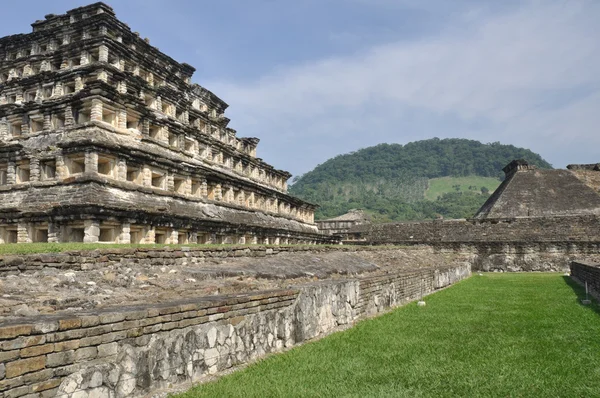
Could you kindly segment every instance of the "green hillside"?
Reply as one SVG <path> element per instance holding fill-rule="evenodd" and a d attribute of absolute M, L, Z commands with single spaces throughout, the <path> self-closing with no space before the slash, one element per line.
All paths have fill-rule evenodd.
<path fill-rule="evenodd" d="M 469 176 L 467 177 L 446 177 L 434 178 L 429 180 L 429 185 L 425 193 L 425 199 L 434 201 L 446 193 L 455 192 L 468 192 L 480 194 L 491 193 L 500 185 L 501 181 L 500 179 L 492 177 Z"/>
<path fill-rule="evenodd" d="M 353 208 L 361 208 L 372 214 L 376 221 L 392 221 L 434 219 L 441 216 L 445 218 L 460 218 L 472 216 L 499 184 L 503 175 L 502 168 L 512 160 L 523 159 L 541 168 L 551 168 L 550 164 L 536 154 L 527 149 L 497 143 L 485 144 L 472 140 L 435 138 L 406 144 L 382 144 L 332 158 L 309 172 L 295 179 L 290 188 L 290 193 L 308 201 L 322 205 L 315 215 L 317 219 L 329 218 L 343 214 Z"/>

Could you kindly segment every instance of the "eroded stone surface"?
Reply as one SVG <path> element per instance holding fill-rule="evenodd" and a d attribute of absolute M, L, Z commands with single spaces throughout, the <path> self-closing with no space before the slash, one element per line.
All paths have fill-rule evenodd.
<path fill-rule="evenodd" d="M 172 258 L 173 251 L 146 253 L 135 261 L 112 255 L 116 260 L 97 263 L 86 270 L 85 263 L 72 263 L 74 270 L 56 268 L 51 266 L 35 271 L 15 271 L 0 272 L 0 285 L 2 292 L 0 299 L 0 320 L 32 314 L 87 310 L 114 306 L 125 302 L 129 304 L 146 303 L 159 303 L 181 298 L 281 288 L 322 279 L 333 279 L 362 274 L 383 274 L 392 270 L 413 269 L 444 264 L 450 265 L 471 261 L 471 253 L 435 253 L 433 249 L 422 247 L 413 248 L 351 251 L 326 249 L 312 251 L 284 252 L 268 255 L 263 251 L 239 248 L 239 257 L 219 257 L 224 252 L 201 252 L 201 256 Z M 66 255 L 37 255 L 64 260 Z M 108 260 L 100 251 L 93 259 Z M 75 254 L 74 257 L 81 260 L 84 256 Z"/>
<path fill-rule="evenodd" d="M 300 286 L 297 298 L 275 308 L 248 313 L 238 317 L 155 333 L 141 341 L 126 339 L 119 344 L 118 353 L 110 363 L 89 364 L 63 379 L 56 395 L 90 397 L 100 389 L 105 388 L 104 392 L 116 397 L 144 396 L 149 392 L 205 380 L 211 376 L 250 362 L 270 353 L 278 352 L 309 340 L 321 337 L 341 328 L 350 327 L 358 317 L 373 315 L 459 281 L 470 274 L 468 265 L 406 272 L 391 272 L 385 275 L 335 281 L 324 281 Z M 165 396 L 159 393 L 151 396 Z"/>

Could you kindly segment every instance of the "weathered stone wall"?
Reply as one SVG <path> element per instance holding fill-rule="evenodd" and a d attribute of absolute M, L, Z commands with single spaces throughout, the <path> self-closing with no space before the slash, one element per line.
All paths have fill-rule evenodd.
<path fill-rule="evenodd" d="M 0 397 L 126 397 L 141 396 L 150 391 L 181 383 L 197 381 L 206 376 L 324 335 L 344 326 L 349 326 L 358 319 L 417 298 L 470 276 L 470 266 L 466 264 L 447 268 L 442 267 L 348 280 L 319 282 L 291 290 L 281 290 L 247 294 L 206 297 L 160 305 L 139 306 L 73 315 L 34 317 L 13 323 L 0 325 Z"/>
<path fill-rule="evenodd" d="M 570 265 L 570 272 L 571 278 L 581 285 L 585 285 L 587 283 L 590 294 L 600 300 L 600 265 L 582 261 L 573 261 Z"/>
<path fill-rule="evenodd" d="M 39 270 L 49 267 L 68 270 L 83 270 L 102 269 L 108 266 L 131 266 L 135 264 L 158 265 L 165 266 L 192 265 L 213 258 L 244 257 L 259 258 L 289 252 L 308 252 L 315 253 L 347 251 L 351 252 L 356 251 L 357 247 L 331 246 L 267 246 L 259 245 L 245 246 L 191 245 L 178 248 L 162 247 L 109 248 L 99 250 L 79 251 L 70 251 L 54 253 L 47 253 L 0 256 L 0 274 Z M 358 250 L 377 250 L 366 247 L 362 247 Z"/>
<path fill-rule="evenodd" d="M 371 244 L 399 244 L 422 243 L 453 242 L 559 242 L 577 241 L 586 242 L 600 241 L 600 218 L 596 216 L 574 216 L 572 217 L 551 217 L 500 219 L 491 221 L 457 220 L 367 225 L 358 227 L 355 232 L 363 239 Z"/>
<path fill-rule="evenodd" d="M 472 270 L 491 271 L 567 271 L 572 261 L 589 257 L 600 253 L 600 219 L 596 216 L 577 216 L 573 217 L 522 218 L 489 221 L 459 220 L 385 224 L 362 226 L 355 231 L 355 237 L 363 240 L 361 244 L 378 245 L 428 245 L 438 250 L 472 254 Z M 351 241 L 354 245 L 360 241 Z"/>
<path fill-rule="evenodd" d="M 449 250 L 459 253 L 471 253 L 470 263 L 474 271 L 495 272 L 536 272 L 540 271 L 547 272 L 564 272 L 568 271 L 570 263 L 575 260 L 589 258 L 590 255 L 596 255 L 600 253 L 600 242 L 491 242 L 485 243 L 479 242 L 468 244 L 456 244 L 442 243 L 433 246 L 440 250 Z"/>
<path fill-rule="evenodd" d="M 280 253 L 303 252 L 310 253 L 367 250 L 379 250 L 368 246 L 355 247 L 347 246 L 237 246 L 191 245 L 184 248 L 120 248 L 85 251 L 20 255 L 8 255 L 0 257 L 0 274 L 7 274 L 41 270 L 48 267 L 59 269 L 79 271 L 84 270 L 103 269 L 109 266 L 130 266 L 137 264 L 159 265 L 167 267 L 196 264 L 212 258 L 244 257 L 259 258 L 276 255 Z M 600 241 L 584 242 L 568 241 L 566 242 L 427 242 L 424 247 L 432 247 L 435 251 L 466 255 L 473 270 L 482 271 L 552 271 L 563 272 L 567 271 L 572 261 L 585 259 L 592 255 L 600 254 Z"/>

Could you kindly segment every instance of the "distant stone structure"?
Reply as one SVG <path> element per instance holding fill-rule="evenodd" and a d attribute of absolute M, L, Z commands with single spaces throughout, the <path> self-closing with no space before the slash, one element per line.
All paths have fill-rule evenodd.
<path fill-rule="evenodd" d="M 348 236 L 348 231 L 352 228 L 359 225 L 370 224 L 371 222 L 371 217 L 361 209 L 352 209 L 347 213 L 340 216 L 328 219 L 315 221 L 320 231 L 329 235 L 339 235 L 343 237 L 343 239 L 352 239 L 352 236 Z"/>
<path fill-rule="evenodd" d="M 598 193 L 600 193 L 600 162 L 595 164 L 571 164 L 567 166 L 567 169 L 571 171 L 575 175 L 583 182 L 591 188 Z"/>
<path fill-rule="evenodd" d="M 503 169 L 506 175 L 505 179 L 502 183 L 474 216 L 475 220 L 533 217 L 600 215 L 600 195 L 578 178 L 575 174 L 568 170 L 541 170 L 523 160 L 514 160 Z"/>
<path fill-rule="evenodd" d="M 378 245 L 428 245 L 437 250 L 469 252 L 474 256 L 473 269 L 488 271 L 566 271 L 571 261 L 600 254 L 600 196 L 594 182 L 600 180 L 596 165 L 571 165 L 568 170 L 540 170 L 523 160 L 515 160 L 505 167 L 506 178 L 472 219 L 440 220 L 420 222 L 410 222 L 355 226 L 348 231 L 348 236 L 363 244 Z"/>
<path fill-rule="evenodd" d="M 51 242 L 181 243 L 259 243 L 263 244 L 316 243 L 326 240 L 314 224 L 315 206 L 287 194 L 288 172 L 276 169 L 255 156 L 258 138 L 240 138 L 228 125 L 229 119 L 223 114 L 228 105 L 210 91 L 191 82 L 194 67 L 176 61 L 158 50 L 116 18 L 112 9 L 104 3 L 96 3 L 58 15 L 52 14 L 32 24 L 33 33 L 8 36 L 0 39 L 0 243 Z"/>

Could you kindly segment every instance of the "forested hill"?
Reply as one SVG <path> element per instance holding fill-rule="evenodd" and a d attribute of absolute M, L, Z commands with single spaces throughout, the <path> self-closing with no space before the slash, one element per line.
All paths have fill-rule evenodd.
<path fill-rule="evenodd" d="M 502 168 L 513 159 L 524 159 L 540 168 L 551 168 L 550 164 L 530 150 L 500 143 L 483 144 L 477 141 L 464 139 L 442 139 L 435 138 L 405 144 L 382 144 L 332 158 L 309 172 L 296 179 L 290 189 L 290 194 L 321 205 L 316 218 L 326 218 L 340 215 L 352 208 L 363 208 L 382 221 L 425 219 L 442 216 L 448 218 L 470 217 L 496 187 L 503 176 Z M 488 181 L 498 181 L 493 187 L 454 184 L 452 192 L 445 193 L 433 201 L 425 200 L 425 193 L 430 186 L 432 179 L 462 177 L 461 183 L 470 177 L 492 177 Z M 481 178 L 472 180 L 481 182 Z"/>

